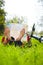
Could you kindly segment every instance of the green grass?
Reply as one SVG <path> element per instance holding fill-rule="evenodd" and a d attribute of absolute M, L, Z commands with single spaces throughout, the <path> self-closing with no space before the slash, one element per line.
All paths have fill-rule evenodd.
<path fill-rule="evenodd" d="M 17 47 L 13 46 L 15 45 L 9 46 L 10 45 L 5 46 L 1 44 L 1 41 L 0 44 L 0 65 L 43 65 L 43 44 L 39 43 L 37 40 L 33 39 L 31 39 L 32 43 L 32 47 L 31 48 L 25 47 L 26 48 Z M 1 35 L 0 37 L 0 42 L 1 40 Z M 26 43 L 26 42 L 25 41 L 25 43 Z"/>

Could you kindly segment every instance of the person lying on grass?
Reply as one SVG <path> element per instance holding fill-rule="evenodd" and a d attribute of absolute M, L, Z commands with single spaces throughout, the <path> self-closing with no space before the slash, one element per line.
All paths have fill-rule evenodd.
<path fill-rule="evenodd" d="M 4 32 L 4 34 L 2 38 L 2 42 L 5 46 L 7 44 L 10 38 L 10 33 L 9 35 L 10 31 L 8 27 L 5 27 Z"/>
<path fill-rule="evenodd" d="M 25 33 L 25 29 L 23 28 L 20 32 L 19 36 L 15 41 L 15 38 L 10 36 L 10 29 L 7 27 L 5 27 L 3 39 L 2 37 L 2 43 L 5 45 L 9 43 L 10 45 L 14 42 L 16 47 L 18 44 L 20 46 L 24 44 L 22 43 L 21 40 Z"/>
<path fill-rule="evenodd" d="M 26 32 L 27 39 L 28 47 L 31 47 L 32 45 L 31 38 L 29 34 L 27 33 Z"/>
<path fill-rule="evenodd" d="M 37 40 L 41 43 L 43 40 L 43 36 L 39 37 L 40 36 L 33 35 L 35 31 L 35 24 L 33 24 L 31 35 L 30 35 L 27 33 L 26 32 L 27 37 L 27 41 L 29 44 L 30 39 L 33 38 Z M 30 43 L 30 45 L 31 45 L 31 44 Z"/>

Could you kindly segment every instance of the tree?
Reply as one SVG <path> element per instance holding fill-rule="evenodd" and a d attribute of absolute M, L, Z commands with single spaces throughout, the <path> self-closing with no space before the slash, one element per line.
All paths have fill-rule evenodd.
<path fill-rule="evenodd" d="M 2 0 L 0 0 L 0 9 L 3 5 L 4 7 L 4 1 Z"/>
<path fill-rule="evenodd" d="M 0 7 L 0 24 L 4 24 L 5 22 L 5 13 L 4 9 L 1 9 Z"/>
<path fill-rule="evenodd" d="M 24 22 L 24 17 L 20 16 L 22 17 L 15 16 L 14 18 L 8 21 L 8 23 L 20 23 L 20 24 Z"/>
<path fill-rule="evenodd" d="M 5 0 L 0 0 L 0 34 L 2 34 L 4 29 L 5 19 L 6 12 L 4 11 L 3 7 L 5 2 L 3 1 Z"/>

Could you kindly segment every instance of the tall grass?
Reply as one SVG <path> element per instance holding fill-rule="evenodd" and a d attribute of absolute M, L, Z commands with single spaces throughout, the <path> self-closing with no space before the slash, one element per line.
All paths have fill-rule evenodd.
<path fill-rule="evenodd" d="M 20 47 L 15 47 L 14 45 L 10 46 L 10 45 L 5 46 L 0 43 L 0 65 L 43 65 L 43 44 L 39 43 L 37 40 L 33 39 L 31 39 L 32 43 L 32 47 L 31 48 L 27 47 L 22 48 Z M 0 38 L 1 38 L 1 37 L 0 36 Z"/>

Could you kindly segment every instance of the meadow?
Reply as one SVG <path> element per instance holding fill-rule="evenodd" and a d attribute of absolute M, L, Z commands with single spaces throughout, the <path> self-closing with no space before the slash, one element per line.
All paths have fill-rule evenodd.
<path fill-rule="evenodd" d="M 31 39 L 32 45 L 32 47 L 28 48 L 30 47 L 25 47 L 21 48 L 23 47 L 17 47 L 19 46 L 15 47 L 14 45 L 9 46 L 11 45 L 7 45 L 5 46 L 1 43 L 1 39 L 2 37 L 0 35 L 0 65 L 43 65 L 43 43 L 41 43 L 38 41 L 34 39 Z M 26 43 L 25 41 L 24 44 Z"/>

